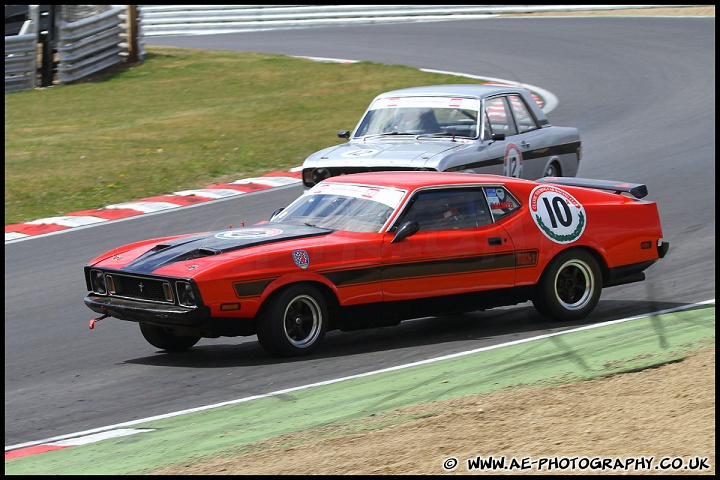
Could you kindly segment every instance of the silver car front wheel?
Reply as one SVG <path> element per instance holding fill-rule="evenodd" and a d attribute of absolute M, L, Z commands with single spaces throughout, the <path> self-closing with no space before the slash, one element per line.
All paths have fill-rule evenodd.
<path fill-rule="evenodd" d="M 544 173 L 544 177 L 557 177 L 561 176 L 561 172 L 559 167 L 557 163 L 553 162 L 551 162 L 546 168 Z"/>

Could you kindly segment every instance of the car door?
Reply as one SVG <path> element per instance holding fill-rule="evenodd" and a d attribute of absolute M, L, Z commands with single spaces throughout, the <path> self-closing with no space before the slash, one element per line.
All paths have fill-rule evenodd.
<path fill-rule="evenodd" d="M 511 94 L 497 96 L 489 98 L 485 101 L 484 111 L 485 117 L 485 138 L 497 137 L 500 133 L 504 138 L 491 141 L 488 147 L 488 157 L 498 159 L 497 166 L 479 173 L 492 173 L 519 178 L 536 179 L 544 176 L 544 170 L 549 158 L 550 147 L 547 132 L 543 131 L 520 95 Z"/>
<path fill-rule="evenodd" d="M 547 129 L 543 130 L 531 112 L 523 97 L 517 94 L 507 96 L 511 110 L 516 134 L 508 140 L 512 145 L 517 145 L 519 153 L 511 151 L 505 158 L 511 176 L 535 180 L 544 176 L 545 168 L 552 152 L 550 138 Z"/>
<path fill-rule="evenodd" d="M 485 154 L 489 161 L 485 162 L 486 166 L 473 170 L 477 173 L 487 173 L 507 176 L 522 177 L 522 163 L 523 157 L 516 126 L 507 95 L 498 95 L 486 99 L 483 106 L 483 139 L 486 144 L 485 149 Z"/>
<path fill-rule="evenodd" d="M 420 299 L 435 296 L 459 294 L 514 286 L 515 276 L 515 256 L 512 242 L 507 233 L 502 227 L 493 222 L 482 187 L 450 187 L 426 189 L 417 193 L 408 203 L 391 230 L 408 221 L 416 221 L 420 229 L 416 233 L 392 244 L 393 233 L 389 233 L 383 245 L 381 268 L 383 298 L 384 302 Z"/>

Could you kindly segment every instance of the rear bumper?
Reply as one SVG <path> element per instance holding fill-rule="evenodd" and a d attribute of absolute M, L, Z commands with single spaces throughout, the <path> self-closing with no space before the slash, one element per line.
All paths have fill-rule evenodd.
<path fill-rule="evenodd" d="M 609 269 L 606 278 L 603 278 L 603 288 L 627 284 L 646 280 L 645 277 L 644 271 L 656 262 L 658 260 L 653 260 L 617 267 Z"/>

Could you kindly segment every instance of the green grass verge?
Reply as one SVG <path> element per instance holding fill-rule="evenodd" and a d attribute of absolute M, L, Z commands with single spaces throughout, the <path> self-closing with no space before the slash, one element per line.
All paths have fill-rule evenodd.
<path fill-rule="evenodd" d="M 715 346 L 715 304 L 683 311 L 634 319 L 621 323 L 563 333 L 438 361 L 283 393 L 170 418 L 140 421 L 130 428 L 153 429 L 148 432 L 5 461 L 5 473 L 11 475 L 37 475 L 148 474 L 159 468 L 301 444 L 309 440 L 370 431 L 406 422 L 416 417 L 399 410 L 408 406 L 427 405 L 426 414 L 432 416 L 438 401 L 506 390 L 552 386 L 650 368 L 684 359 L 699 349 Z M 232 374 L 242 378 L 242 368 Z"/>
<path fill-rule="evenodd" d="M 373 97 L 389 89 L 441 83 L 482 83 L 481 81 L 425 72 L 409 67 L 362 62 L 350 64 L 326 63 L 279 55 L 149 46 L 145 61 L 136 66 L 121 68 L 80 83 L 5 94 L 5 225 L 14 224 L 123 202 L 255 176 L 300 166 L 308 155 L 320 149 L 343 142 L 336 134 L 339 129 L 352 129 Z"/>

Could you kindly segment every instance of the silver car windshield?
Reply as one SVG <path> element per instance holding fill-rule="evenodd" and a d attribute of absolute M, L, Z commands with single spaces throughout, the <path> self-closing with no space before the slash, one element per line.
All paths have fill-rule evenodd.
<path fill-rule="evenodd" d="M 280 222 L 314 226 L 336 230 L 343 230 L 355 232 L 380 232 L 404 196 L 405 191 L 401 190 L 341 184 L 320 183 L 314 187 L 272 218 L 271 223 Z"/>
<path fill-rule="evenodd" d="M 398 97 L 377 99 L 368 110 L 356 129 L 354 137 L 397 135 L 417 135 L 460 136 L 472 138 L 477 138 L 480 115 L 480 102 L 476 99 L 455 98 L 447 97 Z"/>

